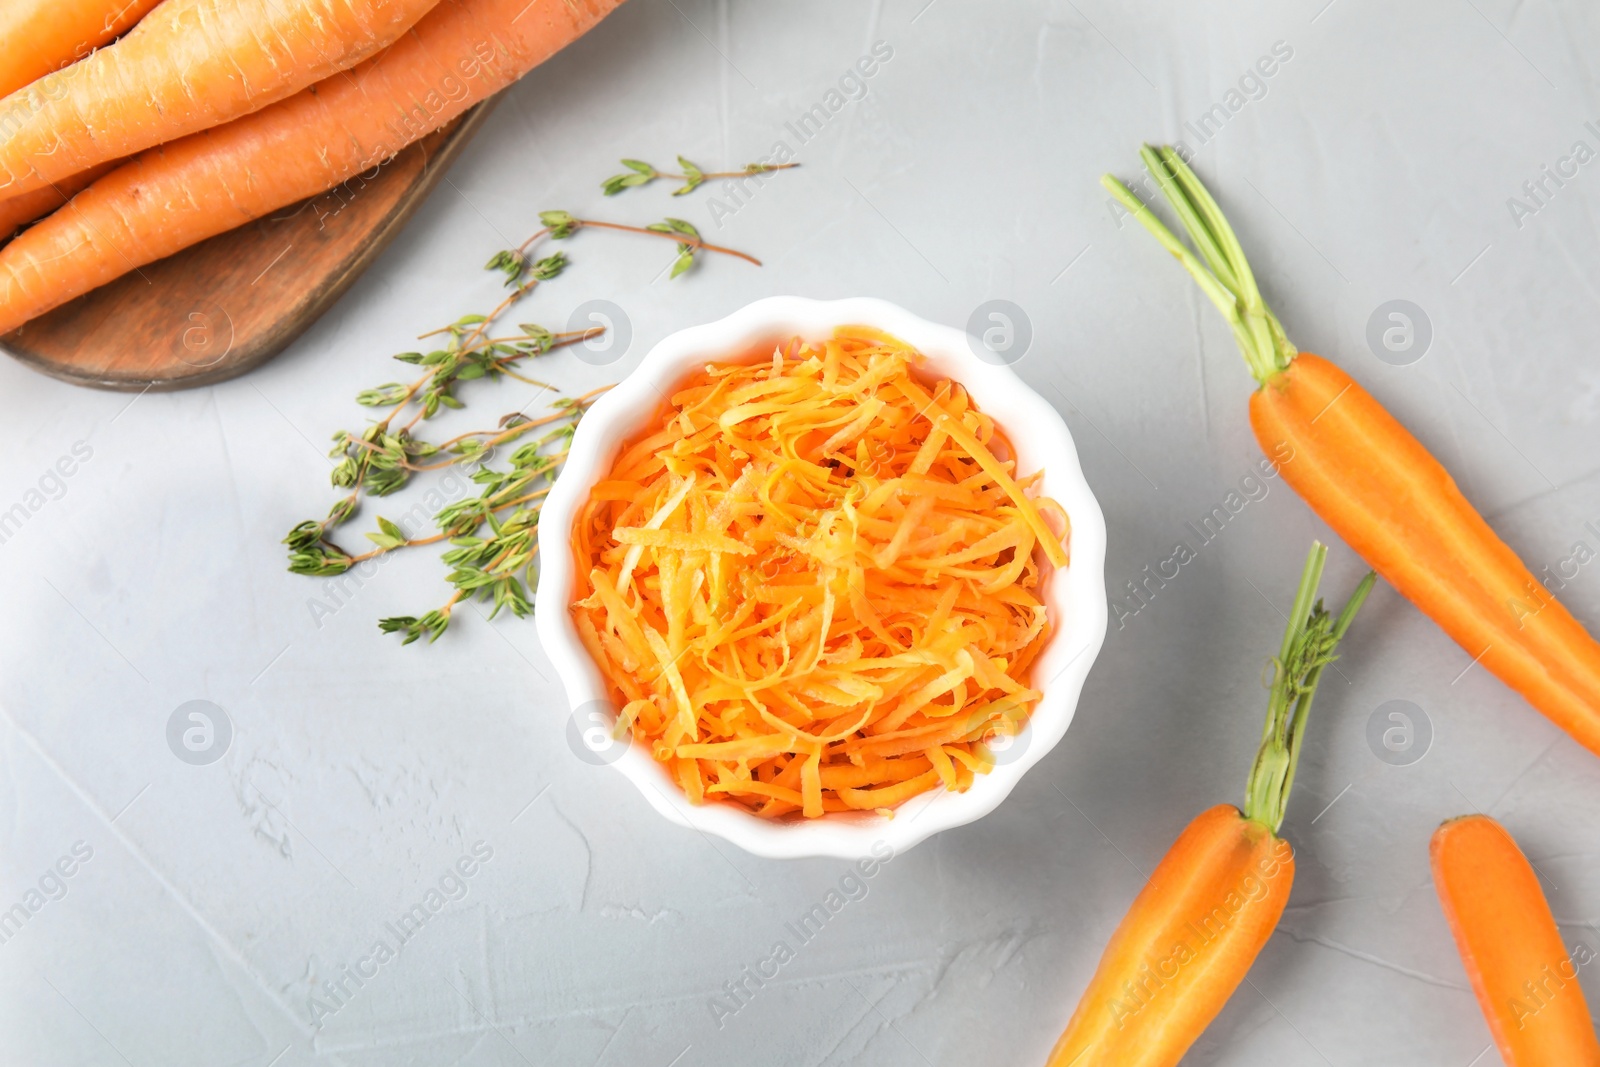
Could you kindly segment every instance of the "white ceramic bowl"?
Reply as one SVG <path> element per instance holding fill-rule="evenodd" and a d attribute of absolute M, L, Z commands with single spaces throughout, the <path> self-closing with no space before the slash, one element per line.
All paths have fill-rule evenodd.
<path fill-rule="evenodd" d="M 626 379 L 598 400 L 579 425 L 563 472 L 545 502 L 539 526 L 540 575 L 536 593 L 536 622 L 544 650 L 562 678 L 574 716 L 605 703 L 608 686 L 577 635 L 569 609 L 575 589 L 575 562 L 570 533 L 593 484 L 607 474 L 622 444 L 654 417 L 677 384 L 709 362 L 724 361 L 798 335 L 808 340 L 826 339 L 837 326 L 858 324 L 885 330 L 923 353 L 925 374 L 961 381 L 980 408 L 1008 432 L 1023 472 L 1044 468 L 1042 492 L 1060 502 L 1071 519 L 1070 564 L 1047 581 L 1046 600 L 1055 630 L 1033 667 L 1034 684 L 1043 694 L 1023 731 L 997 757 L 997 766 L 963 793 L 932 790 L 901 806 L 890 819 L 873 813 L 831 813 L 818 819 L 783 822 L 765 821 L 731 804 L 693 805 L 642 745 L 632 744 L 608 755 L 659 813 L 676 824 L 719 836 L 757 855 L 774 858 L 815 856 L 862 857 L 886 845 L 898 853 L 940 831 L 974 821 L 994 809 L 1022 778 L 1062 737 L 1072 719 L 1084 680 L 1103 642 L 1108 621 L 1104 571 L 1106 536 L 1102 512 L 1083 476 L 1071 435 L 1061 416 L 1007 367 L 980 360 L 963 331 L 923 320 L 894 305 L 870 297 L 823 301 L 793 297 L 771 297 L 754 302 L 722 320 L 676 332 L 658 343 Z M 595 724 L 585 721 L 567 729 L 570 741 Z"/>

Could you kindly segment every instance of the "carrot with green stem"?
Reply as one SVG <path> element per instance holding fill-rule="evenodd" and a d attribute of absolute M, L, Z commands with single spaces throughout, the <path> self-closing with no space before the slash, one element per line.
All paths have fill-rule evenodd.
<path fill-rule="evenodd" d="M 1227 320 L 1260 388 L 1250 397 L 1250 420 L 1258 442 L 1267 455 L 1280 458 L 1282 474 L 1308 504 L 1382 576 L 1446 631 L 1466 652 L 1590 750 L 1600 754 L 1600 645 L 1536 578 L 1466 499 L 1442 465 L 1369 393 L 1329 360 L 1296 349 L 1266 304 L 1236 236 L 1208 191 L 1173 149 L 1144 146 L 1140 155 L 1200 253 L 1191 252 L 1124 184 L 1107 174 L 1101 182 L 1194 278 Z"/>
<path fill-rule="evenodd" d="M 1322 674 L 1377 578 L 1366 574 L 1335 619 L 1316 597 L 1327 549 L 1314 542 L 1302 574 L 1274 670 L 1263 737 L 1248 778 L 1243 810 L 1224 804 L 1204 811 L 1187 826 L 1156 868 L 1115 931 L 1072 1018 L 1048 1059 L 1047 1067 L 1175 1067 L 1235 991 L 1277 925 L 1290 894 L 1294 872 L 1293 848 L 1278 835 L 1292 788 L 1312 702 Z"/>
<path fill-rule="evenodd" d="M 437 4 L 439 0 L 166 0 L 119 41 L 0 100 L 0 197 L 17 196 L 95 166 L 246 115 L 354 65 L 392 44 Z"/>
<path fill-rule="evenodd" d="M 0 333 L 136 268 L 323 191 L 374 168 L 400 150 L 506 86 L 587 31 L 621 2 L 608 0 L 444 0 L 407 35 L 374 59 L 251 115 L 147 152 L 97 181 L 54 215 L 24 232 L 0 252 Z"/>
<path fill-rule="evenodd" d="M 162 0 L 8 0 L 0 6 L 0 98 L 8 95 L 51 72 L 83 58 L 129 29 Z"/>
<path fill-rule="evenodd" d="M 1506 1067 L 1600 1067 L 1600 1047 L 1584 994 L 1577 980 L 1578 967 L 1594 957 L 1582 959 L 1568 953 L 1532 866 L 1503 826 L 1486 815 L 1473 815 L 1447 821 L 1434 832 L 1430 847 L 1431 868 L 1437 893 L 1470 981 Z"/>

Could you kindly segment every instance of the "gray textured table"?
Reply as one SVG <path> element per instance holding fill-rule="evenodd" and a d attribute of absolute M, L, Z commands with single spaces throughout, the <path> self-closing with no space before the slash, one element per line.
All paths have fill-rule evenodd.
<path fill-rule="evenodd" d="M 0 905 L 40 904 L 0 945 L 0 1060 L 7 1064 L 885 1064 L 1040 1063 L 1144 875 L 1193 813 L 1239 796 L 1264 709 L 1259 676 L 1309 539 L 1329 533 L 1280 481 L 1270 480 L 1203 546 L 1187 530 L 1251 473 L 1259 455 L 1243 416 L 1251 382 L 1219 318 L 1143 232 L 1118 224 L 1095 180 L 1107 168 L 1133 177 L 1139 140 L 1184 138 L 1229 210 L 1291 335 L 1354 373 L 1420 435 L 1527 561 L 1566 574 L 1565 602 L 1600 625 L 1600 542 L 1598 169 L 1571 156 L 1576 140 L 1598 149 L 1600 11 L 1574 1 L 1175 3 L 636 1 L 519 86 L 382 261 L 290 353 L 246 379 L 182 395 L 120 395 L 74 390 L 0 360 L 0 507 L 29 509 L 0 547 Z M 471 614 L 437 646 L 401 648 L 374 619 L 429 608 L 444 596 L 432 557 L 395 561 L 347 598 L 283 571 L 282 532 L 328 506 L 326 436 L 361 419 L 353 392 L 395 376 L 386 357 L 419 331 L 491 301 L 497 282 L 476 267 L 552 206 L 640 222 L 671 212 L 767 260 L 761 271 L 727 259 L 668 282 L 670 250 L 591 233 L 572 246 L 573 271 L 530 302 L 527 318 L 559 323 L 584 299 L 612 299 L 632 323 L 630 350 L 610 368 L 553 356 L 541 372 L 571 391 L 612 379 L 665 334 L 771 293 L 878 295 L 958 326 L 986 299 L 1015 301 L 1033 328 L 1019 369 L 1068 419 L 1109 522 L 1112 596 L 1187 539 L 1198 557 L 1109 635 L 1069 735 L 993 816 L 899 855 L 735 1013 L 712 1004 L 839 880 L 841 861 L 764 862 L 662 822 L 618 774 L 576 760 L 564 739 L 565 709 L 529 622 Z M 1379 586 L 1319 704 L 1286 830 L 1301 856 L 1291 906 L 1250 977 L 1186 1063 L 1483 1066 L 1497 1061 L 1430 888 L 1425 843 L 1440 819 L 1477 808 L 1503 819 L 1536 862 L 1567 939 L 1600 948 L 1600 763 L 1528 708 L 1389 589 Z M 780 142 L 805 163 L 739 204 L 715 185 L 675 201 L 659 186 L 608 202 L 596 188 L 622 155 L 738 166 Z M 190 766 L 168 748 L 168 718 L 191 699 L 223 707 L 234 733 L 220 761 Z M 1374 310 L 1399 298 L 1421 307 L 1433 335 L 1420 361 L 1381 362 L 1365 338 Z M 1368 724 L 1390 700 L 1407 702 L 1424 758 L 1380 760 Z M 448 898 L 390 959 L 371 952 L 431 890 Z M 476 412 L 510 410 L 533 394 L 517 383 L 470 394 Z M 1362 568 L 1335 542 L 1327 584 L 1342 593 Z M 844 77 L 878 42 L 892 53 L 859 82 Z"/>

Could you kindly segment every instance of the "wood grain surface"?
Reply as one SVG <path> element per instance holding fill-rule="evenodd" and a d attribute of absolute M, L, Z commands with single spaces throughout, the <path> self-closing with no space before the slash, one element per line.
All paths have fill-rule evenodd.
<path fill-rule="evenodd" d="M 240 375 L 282 351 L 335 302 L 401 229 L 493 107 L 492 98 L 374 169 L 325 193 L 142 268 L 39 317 L 0 339 L 5 351 L 36 370 L 77 384 L 119 390 L 172 390 L 204 385 Z"/>

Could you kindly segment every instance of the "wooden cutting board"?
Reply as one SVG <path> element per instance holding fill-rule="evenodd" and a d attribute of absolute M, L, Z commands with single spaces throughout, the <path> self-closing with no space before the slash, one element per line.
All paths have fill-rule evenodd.
<path fill-rule="evenodd" d="M 406 149 L 370 174 L 354 178 L 333 190 L 144 267 L 28 323 L 0 339 L 0 346 L 28 366 L 76 384 L 119 390 L 173 390 L 203 385 L 238 376 L 280 353 L 337 300 L 401 229 L 489 113 L 493 99 Z"/>

